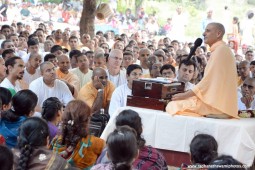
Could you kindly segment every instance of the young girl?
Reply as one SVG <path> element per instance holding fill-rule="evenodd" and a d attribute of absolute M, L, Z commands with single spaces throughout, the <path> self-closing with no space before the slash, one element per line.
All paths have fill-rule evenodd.
<path fill-rule="evenodd" d="M 51 97 L 49 98 L 43 102 L 42 111 L 42 117 L 47 121 L 49 129 L 50 135 L 50 142 L 59 132 L 58 126 L 60 122 L 61 124 L 61 118 L 63 110 L 63 105 L 59 100 L 59 99 L 55 97 Z"/>
<path fill-rule="evenodd" d="M 91 109 L 87 104 L 80 100 L 74 100 L 68 103 L 62 116 L 63 126 L 62 135 L 57 139 L 53 140 L 52 145 L 54 151 L 58 153 L 64 158 L 73 166 L 82 169 L 90 169 L 96 161 L 98 157 L 101 153 L 105 145 L 105 141 L 101 139 L 94 136 L 89 135 L 88 126 L 91 114 Z"/>

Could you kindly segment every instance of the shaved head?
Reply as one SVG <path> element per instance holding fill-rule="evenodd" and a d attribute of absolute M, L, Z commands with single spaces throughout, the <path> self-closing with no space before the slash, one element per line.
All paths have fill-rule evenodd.
<path fill-rule="evenodd" d="M 223 37 L 225 33 L 225 28 L 224 27 L 221 23 L 213 22 L 207 25 L 213 25 L 217 30 L 221 32 L 221 36 Z"/>
<path fill-rule="evenodd" d="M 40 64 L 40 71 L 43 72 L 45 68 L 45 66 L 49 65 L 53 65 L 54 66 L 51 62 L 47 61 L 46 61 Z"/>
<path fill-rule="evenodd" d="M 103 73 L 107 74 L 106 73 L 105 69 L 104 69 L 100 67 L 96 67 L 98 68 L 94 68 L 93 71 L 93 75 L 91 76 L 95 77 L 93 76 L 97 76 L 102 73 Z"/>

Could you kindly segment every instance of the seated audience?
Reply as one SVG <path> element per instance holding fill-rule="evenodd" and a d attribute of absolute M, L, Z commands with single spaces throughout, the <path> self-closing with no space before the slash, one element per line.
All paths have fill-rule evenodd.
<path fill-rule="evenodd" d="M 48 54 L 46 54 L 44 58 L 44 62 L 47 61 L 51 62 L 56 68 L 58 67 L 57 62 L 57 58 L 54 54 L 50 53 Z"/>
<path fill-rule="evenodd" d="M 238 65 L 238 72 L 240 75 L 240 77 L 238 77 L 238 87 L 240 87 L 243 83 L 246 78 L 250 77 L 250 64 L 249 62 L 245 60 L 246 61 L 241 61 Z"/>
<path fill-rule="evenodd" d="M 18 148 L 17 150 L 14 150 L 14 168 L 20 170 L 44 169 L 56 170 L 63 169 L 70 169 L 70 165 L 62 158 L 51 151 L 47 149 L 49 133 L 48 127 L 46 122 L 40 118 L 36 117 L 32 117 L 24 121 L 20 127 L 19 135 Z"/>
<path fill-rule="evenodd" d="M 59 100 L 59 99 L 55 97 L 51 97 L 47 99 L 43 102 L 42 111 L 42 118 L 46 120 L 49 128 L 49 139 L 51 142 L 53 138 L 58 134 L 59 134 L 59 130 L 57 126 L 61 123 L 61 119 L 63 110 L 63 105 Z"/>
<path fill-rule="evenodd" d="M 65 109 L 65 110 L 62 116 L 63 126 L 62 135 L 56 139 L 52 143 L 54 152 L 57 152 L 73 166 L 82 169 L 90 169 L 94 164 L 101 153 L 106 143 L 101 139 L 91 135 L 89 135 L 88 129 L 88 125 L 91 115 L 91 109 L 87 104 L 80 100 L 74 100 L 69 102 Z"/>
<path fill-rule="evenodd" d="M 106 60 L 104 54 L 105 53 L 98 53 L 94 56 L 93 60 L 94 64 L 94 68 L 99 67 L 106 69 L 107 69 L 106 64 Z"/>
<path fill-rule="evenodd" d="M 38 100 L 36 94 L 29 90 L 21 90 L 13 96 L 12 101 L 12 106 L 9 110 L 4 112 L 1 114 L 0 125 L 0 134 L 3 135 L 6 140 L 6 145 L 10 148 L 12 148 L 16 146 L 17 142 L 18 131 L 21 124 L 26 118 L 32 116 Z"/>
<path fill-rule="evenodd" d="M 146 143 L 145 139 L 143 139 L 141 135 L 143 130 L 141 118 L 138 113 L 132 110 L 122 110 L 116 118 L 116 127 L 121 126 L 127 125 L 131 127 L 132 128 L 134 128 L 137 134 L 136 139 L 137 139 L 137 143 L 139 150 L 139 154 L 133 164 L 134 169 L 141 170 L 147 169 L 162 170 L 167 170 L 168 168 L 165 159 L 161 153 L 154 148 L 150 146 L 146 146 L 145 143 Z M 97 163 L 103 163 L 110 162 L 106 154 L 107 150 L 108 150 L 106 147 L 100 156 L 97 161 Z"/>
<path fill-rule="evenodd" d="M 87 103 L 90 108 L 92 109 L 92 113 L 99 112 L 102 107 L 104 109 L 107 114 L 112 94 L 115 88 L 112 82 L 108 80 L 108 77 L 105 70 L 102 68 L 96 68 L 93 70 L 92 81 L 88 83 L 82 87 L 79 93 L 78 99 L 79 99 Z"/>
<path fill-rule="evenodd" d="M 110 170 L 114 169 L 115 170 L 129 170 L 133 169 L 132 165 L 134 161 L 138 155 L 138 148 L 137 144 L 136 135 L 137 135 L 134 129 L 133 129 L 128 126 L 121 126 L 116 129 L 110 134 L 109 135 L 107 139 L 107 149 L 108 147 L 107 154 L 111 162 L 109 163 L 104 163 L 93 166 L 91 170 Z"/>

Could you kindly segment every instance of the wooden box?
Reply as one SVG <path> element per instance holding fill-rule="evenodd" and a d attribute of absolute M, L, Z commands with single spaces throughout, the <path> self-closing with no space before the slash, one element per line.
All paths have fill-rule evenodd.
<path fill-rule="evenodd" d="M 129 106 L 143 108 L 158 110 L 165 111 L 166 105 L 168 104 L 169 100 L 159 99 L 143 97 L 135 96 L 127 96 L 127 106 Z"/>
<path fill-rule="evenodd" d="M 141 80 L 135 80 L 133 81 L 132 90 L 132 95 L 135 96 L 146 97 L 158 99 L 171 99 L 172 95 L 184 92 L 185 86 L 186 85 L 182 82 L 177 82 L 167 83 L 159 82 L 148 80 L 143 80 L 139 79 Z"/>

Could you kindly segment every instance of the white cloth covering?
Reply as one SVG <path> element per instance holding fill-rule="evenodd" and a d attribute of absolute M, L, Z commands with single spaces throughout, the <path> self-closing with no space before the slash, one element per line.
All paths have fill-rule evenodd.
<path fill-rule="evenodd" d="M 249 166 L 251 166 L 253 162 L 255 154 L 255 130 L 254 118 L 240 119 L 216 119 L 201 117 L 194 117 L 175 115 L 177 116 L 171 116 L 165 112 L 154 110 L 140 108 L 130 107 L 125 107 L 117 110 L 111 117 L 104 131 L 101 136 L 102 139 L 106 140 L 108 135 L 115 129 L 115 118 L 122 110 L 126 109 L 130 109 L 134 110 L 139 113 L 142 120 L 143 128 L 143 135 L 146 141 L 146 145 L 150 145 L 156 148 L 161 149 L 183 152 L 189 152 L 189 146 L 192 139 L 196 135 L 202 133 L 210 134 L 215 138 L 218 143 L 218 151 L 219 155 L 224 154 L 230 155 L 241 162 Z"/>

